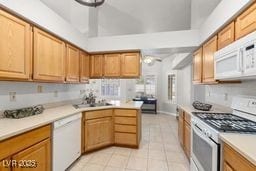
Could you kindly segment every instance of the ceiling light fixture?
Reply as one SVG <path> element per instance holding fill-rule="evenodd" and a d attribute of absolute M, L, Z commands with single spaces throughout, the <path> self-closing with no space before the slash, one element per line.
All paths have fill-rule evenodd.
<path fill-rule="evenodd" d="M 99 6 L 103 4 L 105 0 L 74 0 L 77 2 L 83 5 L 91 7 L 95 7 Z"/>

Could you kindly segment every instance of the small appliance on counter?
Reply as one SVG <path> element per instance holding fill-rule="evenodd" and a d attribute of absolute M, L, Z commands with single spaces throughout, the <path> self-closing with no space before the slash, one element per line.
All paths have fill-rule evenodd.
<path fill-rule="evenodd" d="M 191 123 L 192 127 L 192 138 L 191 145 L 192 149 L 191 154 L 191 171 L 220 171 L 222 166 L 221 167 L 220 158 L 221 141 L 219 138 L 219 132 L 233 133 L 237 133 L 256 134 L 256 97 L 252 98 L 238 97 L 234 97 L 232 103 L 233 113 L 221 113 L 199 112 L 193 112 L 192 121 Z"/>

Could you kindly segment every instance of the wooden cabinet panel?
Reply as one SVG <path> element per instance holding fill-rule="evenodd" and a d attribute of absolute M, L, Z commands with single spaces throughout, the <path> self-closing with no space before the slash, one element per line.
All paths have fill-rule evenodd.
<path fill-rule="evenodd" d="M 16 154 L 12 157 L 12 160 L 20 161 L 23 160 L 35 160 L 36 164 L 36 167 L 32 168 L 29 168 L 15 167 L 11 170 L 16 171 L 24 171 L 28 170 L 35 171 L 50 171 L 51 169 L 51 146 L 50 139 L 47 139 L 31 147 Z"/>
<path fill-rule="evenodd" d="M 202 48 L 199 49 L 194 53 L 193 58 L 193 83 L 201 83 L 202 81 L 202 59 L 203 61 L 202 56 Z"/>
<path fill-rule="evenodd" d="M 236 40 L 256 30 L 256 3 L 255 3 L 252 5 L 245 11 L 239 16 L 237 17 L 235 26 L 236 28 L 235 34 Z"/>
<path fill-rule="evenodd" d="M 117 116 L 127 116 L 136 117 L 137 113 L 137 111 L 135 110 L 121 109 L 115 109 L 114 113 L 116 117 Z"/>
<path fill-rule="evenodd" d="M 31 68 L 31 49 L 32 47 L 31 42 L 31 38 L 32 30 L 29 24 L 11 15 L 0 9 L 0 37 L 0 79 L 18 79 L 27 80 L 30 78 Z"/>
<path fill-rule="evenodd" d="M 231 23 L 218 33 L 218 49 L 221 49 L 230 44 L 233 42 L 234 42 L 235 38 L 235 25 L 233 21 L 232 23 Z"/>
<path fill-rule="evenodd" d="M 215 82 L 214 75 L 214 54 L 217 50 L 217 36 L 215 36 L 205 44 L 203 46 L 203 82 L 206 83 L 213 83 Z"/>
<path fill-rule="evenodd" d="M 119 132 L 130 133 L 136 133 L 137 131 L 137 127 L 136 126 L 128 125 L 123 125 L 115 124 L 115 132 Z"/>
<path fill-rule="evenodd" d="M 85 151 L 87 151 L 101 147 L 109 145 L 113 143 L 113 121 L 111 117 L 107 117 L 109 118 L 105 118 L 89 120 L 85 121 L 85 134 L 84 138 L 85 146 Z"/>
<path fill-rule="evenodd" d="M 113 113 L 112 109 L 108 110 L 102 110 L 87 112 L 85 114 L 85 118 L 86 120 L 93 119 L 101 118 L 106 117 L 112 117 L 112 113 Z"/>
<path fill-rule="evenodd" d="M 139 77 L 141 72 L 140 61 L 140 54 L 138 53 L 123 53 L 121 56 L 121 76 L 126 77 Z"/>
<path fill-rule="evenodd" d="M 87 83 L 89 81 L 90 73 L 90 58 L 89 54 L 88 54 L 84 52 L 80 51 L 80 82 Z"/>
<path fill-rule="evenodd" d="M 190 158 L 191 150 L 191 128 L 189 124 L 187 123 L 185 123 L 184 128 L 184 147 L 185 153 L 188 158 Z"/>
<path fill-rule="evenodd" d="M 120 77 L 121 73 L 121 55 L 119 54 L 105 54 L 104 57 L 104 76 L 107 77 Z"/>
<path fill-rule="evenodd" d="M 127 145 L 136 146 L 137 144 L 137 138 L 136 134 L 124 133 L 120 133 L 116 132 L 115 135 L 115 143 L 118 144 L 123 145 Z"/>
<path fill-rule="evenodd" d="M 224 164 L 223 170 L 226 171 L 254 171 L 256 170 L 256 166 L 255 166 L 242 156 L 232 148 L 226 144 L 224 144 L 223 151 L 223 166 Z"/>
<path fill-rule="evenodd" d="M 115 123 L 120 124 L 135 125 L 137 124 L 136 118 L 124 117 L 115 117 Z"/>
<path fill-rule="evenodd" d="M 179 141 L 182 147 L 184 146 L 184 114 L 182 109 L 179 109 L 179 113 L 178 124 L 178 135 Z"/>
<path fill-rule="evenodd" d="M 57 38 L 52 36 L 47 33 L 36 28 L 34 28 L 34 73 L 33 78 L 36 80 L 46 81 L 59 82 L 63 82 L 65 79 L 65 43 Z"/>
<path fill-rule="evenodd" d="M 189 125 L 191 124 L 191 115 L 185 112 L 184 113 L 184 118 L 185 122 Z"/>
<path fill-rule="evenodd" d="M 103 64 L 104 56 L 102 55 L 91 55 L 90 70 L 91 70 L 90 75 L 93 78 L 98 78 L 103 76 Z"/>
<path fill-rule="evenodd" d="M 72 82 L 76 83 L 79 82 L 79 75 L 80 69 L 79 71 L 80 64 L 79 66 L 80 62 L 79 50 L 76 48 L 70 45 L 67 45 L 67 49 L 66 66 L 66 81 L 68 82 Z"/>
<path fill-rule="evenodd" d="M 10 164 L 11 159 L 9 158 L 7 158 L 1 161 L 0 159 L 0 171 L 11 171 L 11 162 Z"/>

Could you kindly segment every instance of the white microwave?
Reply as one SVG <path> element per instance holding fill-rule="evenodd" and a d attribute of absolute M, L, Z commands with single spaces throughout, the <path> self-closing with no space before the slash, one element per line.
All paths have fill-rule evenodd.
<path fill-rule="evenodd" d="M 215 55 L 214 65 L 215 69 L 215 79 L 218 80 L 222 80 L 243 79 L 256 79 L 256 32 L 254 32 L 238 40 L 224 48 L 216 52 Z"/>

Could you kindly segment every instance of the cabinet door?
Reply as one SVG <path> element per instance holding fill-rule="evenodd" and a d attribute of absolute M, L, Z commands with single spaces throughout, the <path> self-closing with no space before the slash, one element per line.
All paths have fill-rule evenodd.
<path fill-rule="evenodd" d="M 11 159 L 9 158 L 7 158 L 1 161 L 0 162 L 0 171 L 11 171 Z"/>
<path fill-rule="evenodd" d="M 230 44 L 233 42 L 234 42 L 235 36 L 235 29 L 234 22 L 231 23 L 218 33 L 218 49 L 221 49 Z"/>
<path fill-rule="evenodd" d="M 201 83 L 202 81 L 202 48 L 201 48 L 195 52 L 193 56 L 193 83 Z"/>
<path fill-rule="evenodd" d="M 214 75 L 214 54 L 217 50 L 217 36 L 214 36 L 212 39 L 205 44 L 203 46 L 203 82 L 206 83 L 213 83 L 215 82 Z"/>
<path fill-rule="evenodd" d="M 80 60 L 79 55 L 79 50 L 76 48 L 70 45 L 67 45 L 67 53 L 66 68 L 66 81 L 69 82 L 75 82 L 73 83 L 79 82 L 79 71 L 80 73 L 79 66 L 80 68 L 79 64 Z"/>
<path fill-rule="evenodd" d="M 89 120 L 85 121 L 85 134 L 84 138 L 85 146 L 85 151 L 87 151 L 105 146 L 106 146 L 112 143 L 113 141 L 113 124 L 112 117 L 108 117 L 106 118 L 97 119 Z"/>
<path fill-rule="evenodd" d="M 178 123 L 178 135 L 180 143 L 183 148 L 184 145 L 184 119 L 183 112 L 180 108 L 179 110 L 179 114 Z"/>
<path fill-rule="evenodd" d="M 126 77 L 139 77 L 141 72 L 140 61 L 140 54 L 138 53 L 123 53 L 121 56 L 121 76 Z"/>
<path fill-rule="evenodd" d="M 223 167 L 223 171 L 236 171 L 232 169 L 227 162 L 224 162 Z"/>
<path fill-rule="evenodd" d="M 0 9 L 0 37 L 0 79 L 18 79 L 27 80 L 30 78 L 31 68 L 31 38 L 32 30 L 29 24 L 7 13 Z"/>
<path fill-rule="evenodd" d="M 34 27 L 34 74 L 33 76 L 35 80 L 47 81 L 56 82 L 63 82 L 65 79 L 65 43 L 62 41 Z"/>
<path fill-rule="evenodd" d="M 16 160 L 17 162 L 33 160 L 36 162 L 36 167 L 23 168 L 21 167 L 16 167 L 11 170 L 16 171 L 27 171 L 25 170 L 32 171 L 50 171 L 51 169 L 51 154 L 50 139 L 47 139 L 37 144 L 30 147 L 29 148 L 18 153 L 12 157 L 12 160 Z M 30 163 L 32 167 L 33 165 L 34 167 L 33 163 Z"/>
<path fill-rule="evenodd" d="M 90 72 L 91 76 L 91 77 L 96 78 L 102 77 L 103 75 L 103 55 L 92 55 L 91 58 L 90 66 L 91 74 Z"/>
<path fill-rule="evenodd" d="M 85 82 L 87 83 L 89 79 L 90 73 L 90 58 L 89 54 L 88 54 L 84 52 L 80 51 L 80 82 Z"/>
<path fill-rule="evenodd" d="M 189 124 L 187 123 L 185 123 L 184 128 L 184 146 L 185 152 L 188 158 L 190 158 L 191 148 L 191 128 Z"/>
<path fill-rule="evenodd" d="M 239 16 L 237 17 L 236 22 L 236 40 L 256 30 L 256 3 L 255 3 L 252 5 L 244 12 Z"/>
<path fill-rule="evenodd" d="M 104 76 L 109 77 L 119 77 L 121 74 L 120 70 L 121 66 L 121 55 L 119 54 L 108 54 L 104 55 Z"/>

